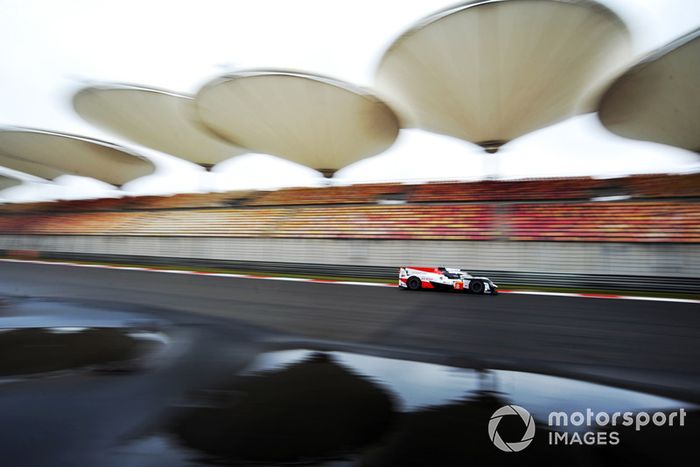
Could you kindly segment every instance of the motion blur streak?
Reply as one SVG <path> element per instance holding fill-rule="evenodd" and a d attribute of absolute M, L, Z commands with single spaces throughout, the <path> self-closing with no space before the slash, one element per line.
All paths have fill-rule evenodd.
<path fill-rule="evenodd" d="M 285 277 L 211 272 L 156 268 L 74 263 L 62 261 L 46 261 L 0 258 L 0 262 L 28 263 L 35 264 L 109 269 L 156 272 L 170 274 L 186 274 L 206 276 L 264 280 L 278 281 L 301 282 L 343 285 L 353 285 L 369 287 L 387 287 L 396 288 L 396 283 L 385 283 L 354 281 Z M 618 295 L 612 294 L 574 293 L 518 290 L 505 290 L 501 289 L 498 293 L 569 297 L 606 299 L 656 301 L 661 302 L 692 303 L 700 303 L 700 300 L 666 297 Z"/>
<path fill-rule="evenodd" d="M 357 286 L 349 286 L 279 281 L 258 281 L 190 275 L 164 275 L 148 272 L 82 268 L 4 262 L 0 264 L 0 294 L 127 303 L 148 307 L 221 317 L 267 329 L 297 338 L 344 342 L 417 351 L 427 360 L 477 362 L 485 366 L 584 374 L 594 378 L 635 386 L 640 383 L 672 396 L 692 397 L 700 383 L 700 372 L 695 357 L 700 351 L 700 339 L 695 331 L 700 324 L 697 304 L 617 300 L 592 300 L 569 297 L 524 295 L 482 296 L 401 292 L 393 288 L 367 287 L 359 295 Z M 654 372 L 654 381 L 649 383 L 648 372 Z"/>

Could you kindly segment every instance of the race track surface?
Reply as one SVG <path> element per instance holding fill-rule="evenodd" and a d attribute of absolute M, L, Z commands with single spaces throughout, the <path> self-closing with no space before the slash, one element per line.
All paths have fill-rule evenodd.
<path fill-rule="evenodd" d="M 0 263 L 0 296 L 55 298 L 135 305 L 174 314 L 251 325 L 270 336 L 326 345 L 357 345 L 376 353 L 411 352 L 411 358 L 463 366 L 520 369 L 554 373 L 585 375 L 593 379 L 656 388 L 658 392 L 695 399 L 700 390 L 700 308 L 697 304 L 527 295 L 476 296 L 467 294 L 401 291 L 393 288 L 241 279 L 16 263 Z"/>

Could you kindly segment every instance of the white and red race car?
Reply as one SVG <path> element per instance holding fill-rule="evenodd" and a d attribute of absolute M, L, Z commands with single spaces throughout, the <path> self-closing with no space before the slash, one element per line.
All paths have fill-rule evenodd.
<path fill-rule="evenodd" d="M 400 268 L 399 275 L 399 288 L 404 288 L 410 290 L 430 289 L 443 290 L 452 290 L 469 291 L 473 293 L 480 294 L 486 293 L 493 294 L 498 294 L 498 287 L 488 277 L 474 277 L 464 270 L 459 268 L 435 267 L 421 267 L 405 266 Z"/>

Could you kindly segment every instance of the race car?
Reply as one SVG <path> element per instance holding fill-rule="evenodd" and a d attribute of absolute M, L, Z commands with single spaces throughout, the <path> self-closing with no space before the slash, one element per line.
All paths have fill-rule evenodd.
<path fill-rule="evenodd" d="M 458 268 L 436 267 L 421 267 L 405 266 L 400 268 L 399 273 L 399 288 L 403 289 L 414 290 L 427 289 L 468 291 L 478 294 L 488 293 L 494 295 L 498 293 L 498 287 L 488 277 L 476 277 L 469 274 L 466 270 Z"/>

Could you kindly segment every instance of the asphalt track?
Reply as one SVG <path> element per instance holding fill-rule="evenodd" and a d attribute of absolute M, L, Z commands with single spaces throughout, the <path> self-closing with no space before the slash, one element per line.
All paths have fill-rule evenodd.
<path fill-rule="evenodd" d="M 251 327 L 277 339 L 298 342 L 302 345 L 363 348 L 366 352 L 405 355 L 417 360 L 444 362 L 459 366 L 506 368 L 584 376 L 590 379 L 655 389 L 659 393 L 700 401 L 700 308 L 699 304 L 527 295 L 476 296 L 456 293 L 410 292 L 389 288 L 228 278 L 15 263 L 0 263 L 0 296 L 39 297 L 134 305 L 180 316 L 190 316 Z"/>

